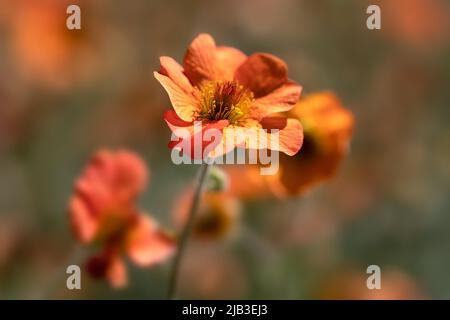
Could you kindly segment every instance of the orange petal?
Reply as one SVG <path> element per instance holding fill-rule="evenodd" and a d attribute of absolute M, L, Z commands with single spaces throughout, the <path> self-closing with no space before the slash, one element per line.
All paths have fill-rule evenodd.
<path fill-rule="evenodd" d="M 98 220 L 94 218 L 91 214 L 83 201 L 79 197 L 75 196 L 70 200 L 69 207 L 69 212 L 70 216 L 71 226 L 77 239 L 83 243 L 87 243 L 91 242 L 94 238 L 98 228 Z"/>
<path fill-rule="evenodd" d="M 128 239 L 127 251 L 129 256 L 137 265 L 144 266 L 150 266 L 161 262 L 168 258 L 175 251 L 175 243 L 173 239 L 160 230 L 154 221 L 149 217 L 142 214 L 136 224 L 130 232 Z"/>
<path fill-rule="evenodd" d="M 222 143 L 215 149 L 219 149 L 224 145 L 228 144 L 237 147 L 248 149 L 266 149 L 283 152 L 289 155 L 293 155 L 298 152 L 302 144 L 303 138 L 303 132 L 302 127 L 299 121 L 295 119 L 289 119 L 285 117 L 264 117 L 260 123 L 250 124 L 246 127 L 229 127 L 225 128 Z M 233 150 L 229 148 L 225 152 Z M 277 130 L 273 132 L 270 130 Z"/>
<path fill-rule="evenodd" d="M 302 87 L 293 81 L 289 81 L 265 96 L 257 99 L 254 101 L 253 105 L 255 109 L 252 113 L 252 117 L 259 120 L 265 117 L 274 113 L 284 112 L 289 110 L 293 108 L 298 101 L 301 95 Z"/>
<path fill-rule="evenodd" d="M 270 143 L 270 149 L 276 151 L 280 151 L 285 153 L 291 156 L 295 154 L 300 150 L 303 140 L 303 130 L 301 125 L 299 121 L 295 119 L 282 117 L 265 117 L 261 122 L 262 129 L 268 130 L 271 129 L 278 129 L 278 141 L 275 141 L 276 144 Z M 271 134 L 269 131 L 268 135 L 270 139 Z"/>
<path fill-rule="evenodd" d="M 94 154 L 91 158 L 87 168 L 86 169 L 86 176 L 90 181 L 95 180 L 107 184 L 111 182 L 116 172 L 115 159 L 115 152 L 107 150 L 100 150 Z"/>
<path fill-rule="evenodd" d="M 105 207 L 110 200 L 112 196 L 107 184 L 99 178 L 92 175 L 84 175 L 76 182 L 75 187 L 75 194 L 83 203 L 87 211 L 88 211 L 92 218 L 98 218 L 101 211 L 105 209 Z"/>
<path fill-rule="evenodd" d="M 216 58 L 217 68 L 219 73 L 222 80 L 230 80 L 230 81 L 234 79 L 234 75 L 237 69 L 247 58 L 245 54 L 239 50 L 231 47 L 221 46 L 216 48 Z"/>
<path fill-rule="evenodd" d="M 255 53 L 247 58 L 236 71 L 235 78 L 238 82 L 251 90 L 254 94 L 256 98 L 263 97 L 279 87 L 288 81 L 287 72 L 287 66 L 285 62 L 278 58 L 270 54 L 262 53 Z"/>
<path fill-rule="evenodd" d="M 200 34 L 191 43 L 185 55 L 183 63 L 184 71 L 186 75 L 193 85 L 197 85 L 204 80 L 211 80 L 216 79 L 217 74 L 216 61 L 216 45 L 214 39 L 208 34 Z"/>
<path fill-rule="evenodd" d="M 142 191 L 147 183 L 149 174 L 146 165 L 140 157 L 133 153 L 124 150 L 120 150 L 115 153 L 115 160 L 114 177 L 113 186 L 119 190 L 123 190 L 130 194 L 132 199 L 136 195 Z"/>
<path fill-rule="evenodd" d="M 197 101 L 194 96 L 185 92 L 182 87 L 177 84 L 169 77 L 164 75 L 157 72 L 153 72 L 155 77 L 161 84 L 169 95 L 169 98 L 174 109 L 180 118 L 186 121 L 192 121 L 194 113 L 199 107 Z M 182 81 L 178 79 L 177 81 Z"/>
<path fill-rule="evenodd" d="M 80 178 L 76 181 L 74 195 L 70 200 L 69 205 L 69 211 L 71 223 L 76 237 L 83 243 L 90 243 L 98 234 L 106 216 L 119 214 L 128 215 L 135 200 L 144 187 L 148 179 L 148 173 L 145 163 L 135 154 L 124 150 L 120 150 L 115 152 L 103 151 L 98 152 L 94 155 Z"/>
<path fill-rule="evenodd" d="M 191 95 L 193 88 L 187 77 L 184 75 L 182 66 L 178 64 L 175 60 L 170 57 L 162 56 L 160 59 L 160 65 L 161 65 L 159 73 L 168 77 L 178 86 L 187 93 Z"/>
<path fill-rule="evenodd" d="M 115 199 L 117 200 L 128 201 L 134 199 L 144 188 L 148 179 L 148 173 L 145 163 L 134 153 L 124 150 L 119 150 L 115 152 L 101 151 L 96 153 L 91 160 L 82 179 L 77 186 L 77 191 L 83 194 L 86 199 L 88 196 L 93 204 L 97 204 L 93 211 L 101 211 L 107 202 Z"/>
<path fill-rule="evenodd" d="M 127 278 L 127 273 L 125 265 L 123 261 L 118 255 L 114 255 L 111 260 L 107 270 L 106 272 L 106 276 L 111 285 L 115 288 L 120 288 L 125 287 L 128 281 Z"/>
<path fill-rule="evenodd" d="M 176 141 L 172 141 L 168 144 L 170 148 L 181 148 L 183 139 L 190 139 L 190 149 L 182 149 L 193 159 L 198 159 L 203 157 L 203 152 L 207 147 L 211 150 L 218 146 L 221 142 L 221 140 L 217 141 L 213 139 L 206 139 L 205 135 L 210 129 L 219 131 L 222 139 L 223 135 L 223 130 L 228 126 L 229 122 L 228 120 L 224 120 L 203 122 L 201 128 L 198 128 L 196 133 L 194 123 L 185 121 L 179 118 L 175 112 L 170 110 L 165 112 L 164 117 L 170 129 L 176 134 L 178 129 L 186 130 L 186 136 L 177 136 L 180 138 Z M 196 154 L 195 145 L 197 140 L 202 143 L 200 154 Z"/>
<path fill-rule="evenodd" d="M 216 146 L 212 151 L 209 156 L 213 158 L 219 157 L 226 154 L 231 151 L 238 147 L 245 147 L 245 136 L 242 135 L 240 130 L 246 130 L 249 128 L 231 126 L 223 129 L 223 133 L 221 141 Z"/>

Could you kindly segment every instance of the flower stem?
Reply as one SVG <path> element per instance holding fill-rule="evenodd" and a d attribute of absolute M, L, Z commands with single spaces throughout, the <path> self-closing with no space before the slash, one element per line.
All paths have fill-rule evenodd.
<path fill-rule="evenodd" d="M 167 299 L 174 299 L 176 294 L 178 278 L 179 271 L 182 259 L 187 246 L 188 241 L 194 224 L 195 219 L 200 203 L 201 196 L 202 192 L 206 179 L 209 167 L 211 167 L 206 163 L 202 163 L 202 164 L 199 170 L 199 175 L 193 198 L 187 219 L 187 221 L 182 231 L 181 235 L 179 239 L 178 248 L 174 260 L 173 266 L 171 272 L 168 292 Z"/>

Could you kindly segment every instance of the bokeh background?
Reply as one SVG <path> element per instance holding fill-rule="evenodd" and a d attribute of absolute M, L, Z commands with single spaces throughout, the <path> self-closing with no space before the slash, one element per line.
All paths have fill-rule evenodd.
<path fill-rule="evenodd" d="M 272 199 L 244 202 L 237 233 L 223 241 L 192 241 L 182 271 L 181 296 L 185 298 L 240 298 L 294 299 L 317 298 L 450 298 L 450 129 L 449 125 L 450 77 L 450 3 L 445 0 L 347 0 L 343 1 L 269 0 L 240 0 L 188 1 L 138 0 L 132 1 L 0 0 L 0 298 L 74 298 L 163 298 L 167 286 L 168 264 L 149 269 L 139 269 L 130 265 L 130 285 L 124 290 L 112 290 L 106 282 L 92 280 L 83 274 L 81 291 L 65 290 L 65 267 L 74 262 L 73 253 L 79 249 L 68 227 L 67 204 L 74 182 L 92 153 L 102 147 L 131 149 L 145 158 L 151 172 L 151 183 L 139 203 L 159 219 L 164 226 L 171 227 L 177 199 L 195 175 L 196 166 L 172 164 L 167 146 L 169 131 L 162 119 L 163 112 L 170 107 L 166 94 L 151 74 L 159 67 L 159 55 L 169 55 L 180 61 L 188 44 L 200 31 L 212 34 L 218 43 L 234 46 L 248 54 L 257 51 L 273 53 L 288 62 L 291 77 L 303 85 L 305 94 L 322 90 L 334 91 L 355 115 L 356 124 L 350 152 L 334 179 L 303 196 L 282 201 Z M 372 264 L 380 265 L 382 272 L 382 290 L 375 293 L 365 289 L 366 267 Z M 66 6 L 79 3 L 82 13 L 82 30 L 68 31 L 65 26 Z M 382 9 L 382 30 L 371 31 L 366 28 L 366 7 L 377 3 Z"/>

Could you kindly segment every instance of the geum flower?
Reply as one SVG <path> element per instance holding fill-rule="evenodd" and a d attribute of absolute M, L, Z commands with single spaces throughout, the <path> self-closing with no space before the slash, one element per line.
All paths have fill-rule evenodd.
<path fill-rule="evenodd" d="M 287 114 L 301 121 L 304 129 L 304 143 L 301 152 L 293 157 L 280 156 L 280 169 L 276 175 L 266 177 L 273 192 L 281 196 L 301 194 L 310 190 L 317 185 L 334 177 L 338 170 L 342 161 L 348 153 L 354 125 L 354 117 L 351 111 L 345 108 L 338 97 L 333 92 L 319 92 L 306 96 Z"/>
<path fill-rule="evenodd" d="M 164 117 L 175 136 L 180 138 L 168 145 L 172 148 L 179 148 L 181 142 L 188 137 L 179 135 L 180 129 L 190 133 L 191 149 L 185 150 L 194 159 L 194 140 L 200 136 L 202 150 L 214 150 L 208 155 L 216 157 L 233 150 L 236 146 L 249 149 L 268 149 L 282 152 L 288 155 L 296 155 L 302 144 L 302 126 L 298 120 L 274 114 L 290 110 L 299 99 L 302 87 L 288 78 L 288 69 L 286 63 L 271 54 L 257 53 L 248 56 L 233 47 L 216 46 L 214 39 L 209 34 L 200 34 L 193 41 L 186 52 L 182 66 L 173 59 L 165 56 L 160 58 L 161 68 L 154 75 L 168 93 L 173 109 L 165 112 Z M 203 137 L 208 129 L 220 130 L 222 139 L 209 141 Z M 200 132 L 195 132 L 194 121 L 201 121 L 202 125 Z M 272 137 L 270 132 L 264 130 L 279 130 L 276 138 Z M 247 136 L 242 132 L 248 132 L 249 128 L 255 135 Z"/>
<path fill-rule="evenodd" d="M 76 237 L 82 244 L 98 244 L 101 248 L 100 253 L 90 258 L 87 263 L 87 271 L 93 276 L 99 278 L 105 278 L 115 287 L 124 286 L 127 282 L 127 273 L 122 257 L 125 252 L 134 263 L 140 266 L 150 266 L 162 262 L 171 255 L 175 247 L 173 239 L 160 229 L 155 221 L 149 216 L 141 213 L 136 207 L 136 199 L 143 190 L 148 180 L 148 175 L 146 167 L 142 160 L 136 155 L 127 151 L 99 151 L 92 158 L 82 174 L 75 183 L 75 191 L 70 200 L 69 209 L 71 224 Z"/>

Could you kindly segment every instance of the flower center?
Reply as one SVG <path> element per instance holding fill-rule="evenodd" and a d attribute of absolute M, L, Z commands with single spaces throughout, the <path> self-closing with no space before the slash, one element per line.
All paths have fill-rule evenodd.
<path fill-rule="evenodd" d="M 254 94 L 235 81 L 210 81 L 205 83 L 200 87 L 201 97 L 201 109 L 198 116 L 200 120 L 229 120 L 231 124 L 238 124 L 248 113 L 250 106 L 254 99 Z"/>

